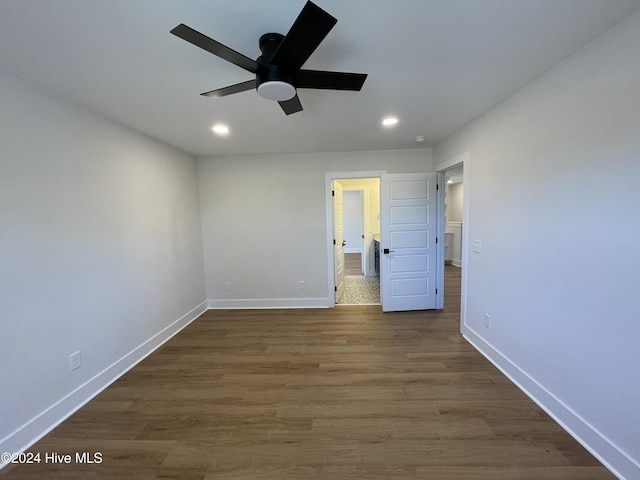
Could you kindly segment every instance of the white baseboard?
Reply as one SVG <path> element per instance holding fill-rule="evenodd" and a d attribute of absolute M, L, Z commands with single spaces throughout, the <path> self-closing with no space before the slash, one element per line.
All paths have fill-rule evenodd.
<path fill-rule="evenodd" d="M 462 331 L 464 338 L 468 341 L 484 356 L 528 396 L 615 475 L 622 479 L 640 479 L 640 465 L 573 410 L 488 343 L 478 334 L 467 326 L 463 324 Z"/>
<path fill-rule="evenodd" d="M 203 302 L 162 330 L 119 359 L 71 392 L 43 411 L 0 441 L 0 452 L 23 452 L 51 431 L 141 361 L 153 352 L 206 311 L 206 302 Z M 0 468 L 1 469 L 8 463 L 2 462 Z"/>
<path fill-rule="evenodd" d="M 331 307 L 329 298 L 279 298 L 275 299 L 213 299 L 207 300 L 208 309 L 273 309 L 296 308 L 327 308 Z"/>

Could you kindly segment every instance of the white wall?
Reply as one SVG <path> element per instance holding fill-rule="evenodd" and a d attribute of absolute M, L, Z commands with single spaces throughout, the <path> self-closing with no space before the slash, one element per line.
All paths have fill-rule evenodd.
<path fill-rule="evenodd" d="M 16 452 L 27 446 L 203 310 L 205 297 L 195 159 L 94 114 L 56 98 L 0 72 L 0 309 L 2 344 L 0 351 L 0 452 Z M 83 366 L 70 373 L 68 355 L 80 349 Z"/>
<path fill-rule="evenodd" d="M 640 214 L 640 14 L 635 14 L 433 150 L 436 170 L 464 151 L 470 151 L 469 182 L 465 179 L 465 193 L 470 195 L 470 210 L 465 222 L 470 241 L 481 239 L 481 253 L 470 253 L 466 266 L 468 279 L 465 334 L 605 462 L 623 478 L 640 478 L 640 303 L 637 296 L 640 289 Z M 491 314 L 490 329 L 484 326 L 484 312 Z"/>
<path fill-rule="evenodd" d="M 346 172 L 387 170 L 391 172 L 416 172 L 432 170 L 431 149 L 414 150 L 214 157 L 199 159 L 198 165 L 207 295 L 211 307 L 329 306 L 325 208 L 326 204 L 325 172 Z M 299 290 L 299 281 L 305 281 L 305 290 Z M 223 290 L 225 282 L 230 284 L 230 291 Z"/>

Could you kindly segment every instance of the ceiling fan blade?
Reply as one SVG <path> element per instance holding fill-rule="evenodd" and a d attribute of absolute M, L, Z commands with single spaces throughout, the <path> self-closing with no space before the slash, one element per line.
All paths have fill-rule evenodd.
<path fill-rule="evenodd" d="M 308 1 L 303 8 L 296 20 L 276 51 L 270 61 L 270 63 L 293 70 L 299 70 L 306 61 L 315 50 L 337 22 L 337 19 L 332 16 L 313 3 Z"/>
<path fill-rule="evenodd" d="M 298 88 L 324 89 L 341 90 L 360 91 L 367 77 L 367 74 L 325 71 L 305 70 L 301 70 L 296 74 L 295 85 Z"/>
<path fill-rule="evenodd" d="M 238 93 L 256 88 L 256 79 L 248 81 L 233 85 L 210 91 L 201 93 L 202 96 L 213 97 L 222 97 L 233 94 Z"/>
<path fill-rule="evenodd" d="M 258 65 L 256 61 L 238 52 L 183 24 L 179 24 L 169 32 L 219 57 L 255 74 L 258 69 Z"/>
<path fill-rule="evenodd" d="M 286 115 L 289 115 L 303 110 L 303 109 L 298 96 L 296 94 L 294 97 L 288 100 L 278 102 Z"/>

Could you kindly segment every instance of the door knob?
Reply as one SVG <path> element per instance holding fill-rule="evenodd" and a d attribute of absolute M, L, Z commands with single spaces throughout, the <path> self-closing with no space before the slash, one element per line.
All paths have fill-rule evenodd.
<path fill-rule="evenodd" d="M 386 254 L 388 254 L 394 252 L 394 250 L 391 250 L 387 248 L 385 248 L 384 250 L 383 248 L 383 253 Z"/>
<path fill-rule="evenodd" d="M 345 246 L 346 245 L 346 241 L 344 239 L 342 242 L 342 246 Z"/>

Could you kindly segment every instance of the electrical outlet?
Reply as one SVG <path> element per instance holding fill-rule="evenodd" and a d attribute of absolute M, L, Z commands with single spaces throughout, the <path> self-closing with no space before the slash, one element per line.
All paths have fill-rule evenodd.
<path fill-rule="evenodd" d="M 231 290 L 231 286 L 229 282 L 225 282 L 224 285 L 224 291 L 226 292 L 230 292 Z"/>
<path fill-rule="evenodd" d="M 302 281 L 297 282 L 299 283 L 299 290 L 304 290 L 305 288 L 305 283 L 306 282 Z"/>
<path fill-rule="evenodd" d="M 69 366 L 71 371 L 74 371 L 78 369 L 82 366 L 82 362 L 80 350 L 69 355 Z"/>
<path fill-rule="evenodd" d="M 485 313 L 484 316 L 484 324 L 486 328 L 490 328 L 491 324 L 491 316 L 487 313 Z"/>
<path fill-rule="evenodd" d="M 478 253 L 482 252 L 481 251 L 481 241 L 476 239 L 476 240 L 473 241 L 473 252 Z"/>

